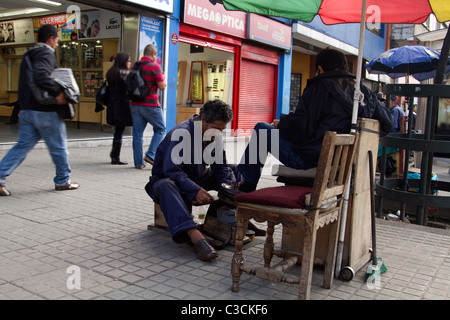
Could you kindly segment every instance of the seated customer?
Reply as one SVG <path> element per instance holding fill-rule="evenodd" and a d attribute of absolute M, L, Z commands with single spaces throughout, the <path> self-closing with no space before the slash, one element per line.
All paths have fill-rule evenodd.
<path fill-rule="evenodd" d="M 233 184 L 241 180 L 235 166 L 228 165 L 226 161 L 222 143 L 221 132 L 225 129 L 228 122 L 232 120 L 232 110 L 229 105 L 219 100 L 214 100 L 206 103 L 201 109 L 199 115 L 195 115 L 189 120 L 181 123 L 171 130 L 157 148 L 155 159 L 150 180 L 145 189 L 149 195 L 155 202 L 159 203 L 171 233 L 173 241 L 180 243 L 192 242 L 197 256 L 201 260 L 208 261 L 217 257 L 217 253 L 208 243 L 194 221 L 187 206 L 193 203 L 201 205 L 212 203 L 215 199 L 207 190 L 218 190 L 221 183 Z"/>
<path fill-rule="evenodd" d="M 309 169 L 317 166 L 324 134 L 327 130 L 339 133 L 350 133 L 353 104 L 355 76 L 347 71 L 347 61 L 344 54 L 334 49 L 325 49 L 318 54 L 316 61 L 317 76 L 308 80 L 307 85 L 295 111 L 278 120 L 274 120 L 272 124 L 264 123 L 257 123 L 254 129 L 254 136 L 247 147 L 238 168 L 239 172 L 243 175 L 245 181 L 238 189 L 247 192 L 255 190 L 261 175 L 261 171 L 267 158 L 267 153 L 271 152 L 283 165 L 296 169 Z M 364 96 L 363 101 L 359 103 L 358 117 L 376 119 L 380 121 L 381 135 L 387 134 L 392 129 L 392 117 L 388 109 L 380 104 L 375 94 L 365 86 L 361 85 L 361 91 Z M 256 159 L 251 159 L 256 155 L 260 157 Z"/>

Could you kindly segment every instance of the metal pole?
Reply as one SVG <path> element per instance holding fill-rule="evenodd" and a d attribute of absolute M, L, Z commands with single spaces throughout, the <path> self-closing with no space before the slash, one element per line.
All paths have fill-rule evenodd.
<path fill-rule="evenodd" d="M 361 80 L 362 64 L 365 28 L 366 12 L 366 6 L 367 0 L 363 0 L 362 5 L 359 46 L 358 55 L 357 70 L 352 113 L 351 132 L 354 133 L 356 132 L 357 117 L 358 117 L 360 82 Z M 338 276 L 341 269 L 342 258 L 343 252 L 343 246 L 345 238 L 346 218 L 347 220 L 348 204 L 350 191 L 350 187 L 352 176 L 352 170 L 349 175 L 349 180 L 345 192 L 343 206 L 342 210 L 340 230 L 338 246 L 337 251 L 337 256 L 335 270 L 335 275 Z"/>

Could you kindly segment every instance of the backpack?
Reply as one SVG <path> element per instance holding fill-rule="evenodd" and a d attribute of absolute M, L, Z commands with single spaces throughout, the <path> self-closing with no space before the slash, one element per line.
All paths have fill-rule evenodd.
<path fill-rule="evenodd" d="M 150 89 L 147 85 L 144 79 L 143 65 L 147 62 L 136 62 L 127 77 L 126 85 L 127 93 L 127 98 L 133 101 L 139 102 L 144 100 L 146 96 L 150 93 Z"/>

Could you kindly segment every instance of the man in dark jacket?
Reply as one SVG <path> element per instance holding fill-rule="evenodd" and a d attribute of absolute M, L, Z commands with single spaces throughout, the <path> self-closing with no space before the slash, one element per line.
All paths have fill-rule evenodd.
<path fill-rule="evenodd" d="M 309 169 L 317 166 L 323 138 L 325 131 L 335 131 L 339 133 L 350 133 L 353 104 L 355 76 L 347 71 L 347 61 L 344 54 L 334 49 L 325 49 L 318 54 L 316 61 L 316 67 L 317 75 L 313 78 L 308 80 L 307 85 L 294 112 L 273 122 L 272 125 L 265 123 L 258 123 L 254 130 L 256 139 L 252 138 L 238 167 L 245 180 L 239 189 L 246 192 L 255 190 L 261 174 L 261 170 L 264 165 L 268 152 L 261 152 L 261 144 L 267 141 L 265 148 L 281 161 L 286 166 L 297 169 Z M 359 104 L 358 117 L 372 118 L 380 121 L 381 135 L 387 134 L 392 126 L 392 118 L 388 109 L 382 106 L 377 99 L 376 95 L 366 87 L 361 84 L 361 90 L 365 99 Z M 251 161 L 253 154 L 259 154 L 257 161 Z M 278 129 L 279 138 L 274 135 L 274 129 Z M 251 152 L 252 144 L 257 149 L 256 153 Z M 264 142 L 259 138 L 264 132 Z"/>
<path fill-rule="evenodd" d="M 70 178 L 71 170 L 68 160 L 65 123 L 59 116 L 58 111 L 67 101 L 61 88 L 51 77 L 52 71 L 57 68 L 55 50 L 59 38 L 57 28 L 51 25 L 43 25 L 38 32 L 38 43 L 24 55 L 29 56 L 33 70 L 34 83 L 47 92 L 56 99 L 56 104 L 50 105 L 40 105 L 34 97 L 28 84 L 26 75 L 29 71 L 26 62 L 21 63 L 18 92 L 19 96 L 18 102 L 20 109 L 20 132 L 19 141 L 5 156 L 0 163 L 0 196 L 8 196 L 12 194 L 5 187 L 6 179 L 20 164 L 25 158 L 28 153 L 41 138 L 45 141 L 56 168 L 56 175 L 54 179 L 55 190 L 73 190 L 78 188 L 79 184 L 71 183 Z"/>
<path fill-rule="evenodd" d="M 237 171 L 227 164 L 220 133 L 232 118 L 232 111 L 230 106 L 220 100 L 208 101 L 201 109 L 200 115 L 194 116 L 189 120 L 181 123 L 171 130 L 158 146 L 150 180 L 145 189 L 151 198 L 160 205 L 173 239 L 177 243 L 192 242 L 198 258 L 207 261 L 216 257 L 217 253 L 207 242 L 197 227 L 188 208 L 192 203 L 203 205 L 212 203 L 215 199 L 207 190 L 219 190 L 221 183 L 232 184 L 241 180 L 240 176 L 236 178 Z"/>

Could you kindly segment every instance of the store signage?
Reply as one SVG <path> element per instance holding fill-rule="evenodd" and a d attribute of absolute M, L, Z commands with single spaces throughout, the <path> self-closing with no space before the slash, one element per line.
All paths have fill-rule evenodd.
<path fill-rule="evenodd" d="M 33 43 L 35 42 L 32 19 L 20 19 L 22 20 L 4 21 L 0 21 L 0 46 L 7 45 L 12 45 Z"/>
<path fill-rule="evenodd" d="M 171 40 L 172 44 L 176 45 L 178 42 L 178 35 L 175 33 L 174 32 L 171 36 Z"/>
<path fill-rule="evenodd" d="M 214 5 L 206 0 L 185 0 L 184 17 L 184 23 L 190 24 L 212 30 L 235 36 L 242 38 L 246 38 L 246 30 L 247 26 L 246 19 L 246 13 L 237 11 L 228 11 L 221 5 Z"/>
<path fill-rule="evenodd" d="M 251 13 L 248 16 L 248 33 L 247 37 L 252 40 L 264 43 L 281 48 L 289 50 L 291 47 L 291 40 L 292 28 L 282 23 L 272 19 Z"/>
<path fill-rule="evenodd" d="M 126 2 L 130 2 L 138 4 L 142 6 L 144 6 L 162 11 L 169 13 L 173 13 L 173 0 L 125 0 Z"/>

